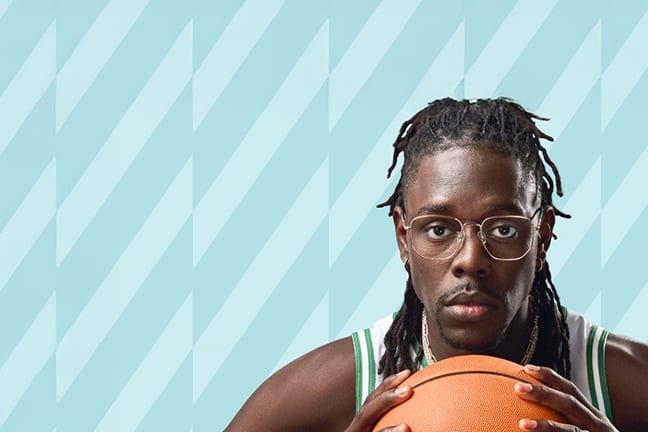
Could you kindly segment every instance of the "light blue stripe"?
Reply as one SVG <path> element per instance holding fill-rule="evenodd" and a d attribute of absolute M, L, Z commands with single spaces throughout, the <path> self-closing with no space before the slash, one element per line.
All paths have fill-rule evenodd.
<path fill-rule="evenodd" d="M 56 91 L 56 131 L 58 132 L 78 103 L 124 38 L 128 33 L 150 0 L 111 0 L 98 16 L 90 28 L 81 39 L 72 54 L 61 68 L 57 76 Z"/>
<path fill-rule="evenodd" d="M 627 335 L 638 334 L 638 338 L 644 343 L 648 343 L 648 331 L 646 327 L 646 312 L 648 309 L 648 283 L 646 283 L 637 296 L 629 306 L 616 326 L 615 333 Z"/>
<path fill-rule="evenodd" d="M 626 235 L 648 204 L 648 193 L 646 193 L 646 185 L 648 185 L 648 147 L 646 147 L 638 159 L 605 205 L 601 217 L 601 241 L 602 265 L 605 265 Z"/>
<path fill-rule="evenodd" d="M 193 80 L 193 124 L 194 130 L 201 124 L 211 108 L 233 77 L 250 52 L 262 36 L 283 5 L 284 0 L 247 0 L 228 24 L 226 29 L 207 55 L 201 65 L 196 71 Z"/>
<path fill-rule="evenodd" d="M 560 231 L 559 238 L 559 245 L 555 244 L 550 248 L 548 261 L 551 263 L 551 270 L 554 275 L 558 275 L 565 264 L 578 247 L 580 243 L 597 220 L 601 210 L 601 161 L 600 156 L 593 164 L 574 192 L 565 206 L 564 211 L 572 216 L 579 221 L 578 224 L 572 224 L 568 230 Z"/>
<path fill-rule="evenodd" d="M 27 195 L 10 219 L 0 232 L 0 292 L 3 289 L 15 271 L 41 235 L 56 213 L 56 163 L 54 158 L 47 166 Z"/>
<path fill-rule="evenodd" d="M 51 358 L 56 346 L 56 296 L 52 294 L 30 326 L 0 369 L 0 420 L 0 428 L 4 424 L 14 408 L 28 389 L 36 376 Z"/>
<path fill-rule="evenodd" d="M 330 342 L 329 331 L 329 295 L 327 292 L 320 302 L 294 338 L 290 345 L 285 351 L 278 362 L 274 365 L 273 373 L 290 362 L 304 354 L 320 346 Z"/>
<path fill-rule="evenodd" d="M 0 0 L 0 19 L 2 19 L 2 18 L 6 12 L 13 2 L 13 0 Z"/>
<path fill-rule="evenodd" d="M 646 12 L 626 40 L 603 73 L 601 80 L 601 125 L 604 130 L 644 73 L 648 66 L 648 50 L 646 50 L 646 41 L 648 41 L 648 12 Z"/>
<path fill-rule="evenodd" d="M 464 23 L 462 22 L 441 51 L 399 112 L 393 119 L 331 208 L 330 212 L 329 251 L 329 267 L 333 265 L 366 217 L 376 204 L 385 190 L 386 185 L 385 178 L 387 163 L 392 152 L 392 144 L 401 124 L 415 112 L 422 108 L 432 99 L 448 95 L 448 89 L 455 89 L 463 79 L 464 63 Z"/>
<path fill-rule="evenodd" d="M 324 220 L 328 210 L 328 158 L 318 169 L 264 246 L 194 345 L 194 402 L 198 399 L 255 317 L 307 243 Z"/>
<path fill-rule="evenodd" d="M 495 33 L 466 74 L 465 85 L 465 97 L 470 98 L 481 98 L 494 96 L 498 87 L 557 3 L 557 0 L 538 1 L 534 0 L 519 0 L 502 22 Z"/>
<path fill-rule="evenodd" d="M 152 347 L 97 426 L 96 431 L 134 431 L 154 404 L 192 349 L 192 295 L 190 294 Z"/>
<path fill-rule="evenodd" d="M 0 154 L 3 152 L 55 78 L 56 70 L 56 26 L 53 22 L 48 28 L 0 97 Z"/>
<path fill-rule="evenodd" d="M 178 233 L 190 217 L 192 206 L 192 160 L 190 159 L 182 169 L 117 261 L 113 268 L 87 303 L 66 334 L 62 337 L 56 354 L 57 400 L 60 401 L 141 286 Z"/>
<path fill-rule="evenodd" d="M 601 22 L 599 19 L 580 46 L 554 85 L 545 98 L 537 111 L 541 115 L 550 116 L 552 121 L 543 126 L 545 132 L 557 139 L 570 122 L 594 87 L 598 83 L 601 71 Z M 550 148 L 552 143 L 544 142 L 545 147 Z"/>
<path fill-rule="evenodd" d="M 250 188 L 325 82 L 328 74 L 328 23 L 325 23 L 311 42 L 277 91 L 275 95 L 197 205 L 194 212 L 193 261 L 197 264 L 244 197 Z"/>
<path fill-rule="evenodd" d="M 65 258 L 138 154 L 175 102 L 191 78 L 192 70 L 192 25 L 190 22 L 170 49 L 162 62 L 137 97 L 98 153 L 60 206 L 57 216 L 57 264 L 61 263 Z"/>
<path fill-rule="evenodd" d="M 376 278 L 372 285 L 366 292 L 362 299 L 357 305 L 336 337 L 339 338 L 345 337 L 356 331 L 365 328 L 372 323 L 378 318 L 386 316 L 398 309 L 403 300 L 403 296 L 407 275 L 403 267 L 399 252 L 397 250 L 393 255 L 387 264 Z"/>
<path fill-rule="evenodd" d="M 403 30 L 405 26 L 420 4 L 420 0 L 383 0 L 368 19 L 356 38 L 351 44 L 331 73 L 329 81 L 329 130 L 333 129 L 361 88 L 369 78 L 387 51 Z"/>

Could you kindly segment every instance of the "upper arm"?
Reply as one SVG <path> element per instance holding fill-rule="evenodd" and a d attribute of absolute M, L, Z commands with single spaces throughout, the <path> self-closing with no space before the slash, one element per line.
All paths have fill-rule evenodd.
<path fill-rule="evenodd" d="M 618 428 L 623 431 L 648 431 L 648 345 L 611 333 L 606 344 L 606 375 L 615 423 Z"/>
<path fill-rule="evenodd" d="M 355 414 L 355 357 L 351 338 L 347 337 L 323 346 L 301 357 L 275 373 L 258 388 L 240 410 L 226 430 L 231 431 L 265 430 L 267 431 L 316 430 L 343 430 L 351 421 Z"/>

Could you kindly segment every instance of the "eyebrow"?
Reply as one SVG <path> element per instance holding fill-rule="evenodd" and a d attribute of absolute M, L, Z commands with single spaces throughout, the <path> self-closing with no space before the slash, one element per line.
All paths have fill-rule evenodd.
<path fill-rule="evenodd" d="M 452 206 L 441 204 L 436 205 L 430 205 L 424 206 L 419 208 L 415 215 L 416 216 L 427 214 L 435 214 L 439 213 L 444 214 L 449 214 L 453 213 L 454 206 Z M 487 211 L 505 211 L 516 214 L 522 215 L 526 214 L 521 207 L 513 203 L 505 203 L 501 204 L 494 204 L 487 206 Z"/>
<path fill-rule="evenodd" d="M 507 211 L 512 213 L 516 213 L 521 215 L 525 214 L 524 210 L 519 206 L 515 204 L 511 203 L 506 203 L 508 204 L 496 204 L 489 206 L 489 210 L 498 210 Z"/>

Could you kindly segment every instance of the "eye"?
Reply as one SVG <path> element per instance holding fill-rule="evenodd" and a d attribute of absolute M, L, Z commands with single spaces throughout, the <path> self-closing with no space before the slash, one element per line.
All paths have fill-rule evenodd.
<path fill-rule="evenodd" d="M 503 222 L 497 222 L 494 226 L 489 229 L 487 235 L 494 238 L 499 239 L 513 239 L 517 237 L 518 231 L 516 227 L 509 223 L 501 221 Z"/>
<path fill-rule="evenodd" d="M 444 221 L 432 221 L 425 225 L 424 230 L 427 237 L 431 240 L 445 240 L 454 238 L 456 235 L 456 227 L 451 227 L 452 223 Z"/>

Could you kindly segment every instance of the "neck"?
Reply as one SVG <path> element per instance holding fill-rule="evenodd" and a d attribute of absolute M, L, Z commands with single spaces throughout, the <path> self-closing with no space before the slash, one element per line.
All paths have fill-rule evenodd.
<path fill-rule="evenodd" d="M 522 307 L 504 332 L 500 339 L 493 342 L 493 346 L 469 347 L 456 346 L 442 336 L 438 327 L 430 314 L 426 314 L 428 329 L 429 350 L 425 355 L 429 364 L 430 358 L 438 360 L 454 356 L 466 354 L 484 354 L 503 358 L 518 363 L 529 363 L 535 350 L 539 331 L 537 316 L 530 313 L 528 307 Z M 425 325 L 423 323 L 422 334 Z"/>

